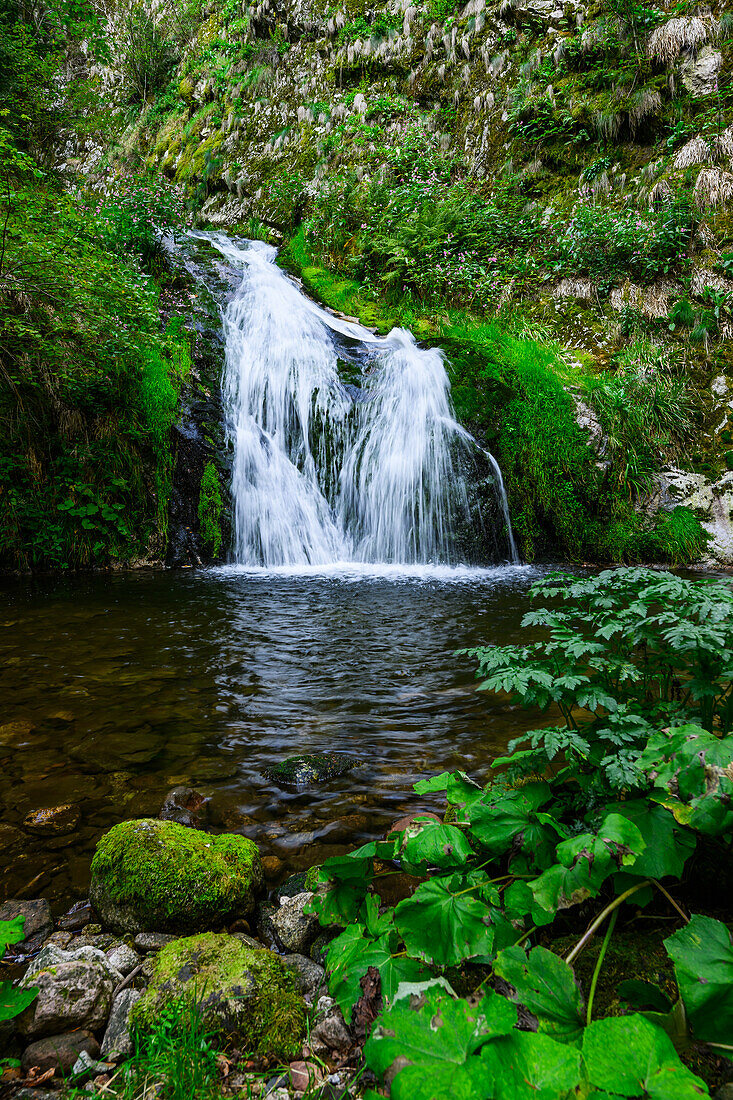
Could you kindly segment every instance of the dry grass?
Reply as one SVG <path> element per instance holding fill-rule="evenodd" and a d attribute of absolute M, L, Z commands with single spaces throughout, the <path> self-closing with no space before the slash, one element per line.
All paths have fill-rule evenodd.
<path fill-rule="evenodd" d="M 662 179 L 656 182 L 649 191 L 648 198 L 648 203 L 650 210 L 664 205 L 672 198 L 673 191 L 667 180 Z"/>
<path fill-rule="evenodd" d="M 712 162 L 712 151 L 708 142 L 700 136 L 696 136 L 684 145 L 675 156 L 673 164 L 675 169 L 682 170 L 696 166 L 701 166 Z"/>
<path fill-rule="evenodd" d="M 697 178 L 694 189 L 695 202 L 702 211 L 726 206 L 733 201 L 733 173 L 716 168 L 701 169 Z"/>
<path fill-rule="evenodd" d="M 651 59 L 665 63 L 671 63 L 683 53 L 696 49 L 718 35 L 719 24 L 713 17 L 685 16 L 673 18 L 653 30 L 649 38 L 647 49 L 648 54 Z"/>

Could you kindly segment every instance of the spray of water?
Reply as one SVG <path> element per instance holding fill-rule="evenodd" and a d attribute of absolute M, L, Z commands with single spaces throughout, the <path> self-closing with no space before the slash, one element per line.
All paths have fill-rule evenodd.
<path fill-rule="evenodd" d="M 452 416 L 448 380 L 440 351 L 420 349 L 409 332 L 398 328 L 382 339 L 359 325 L 340 320 L 310 301 L 274 263 L 276 250 L 261 242 L 237 243 L 223 234 L 204 234 L 232 266 L 242 269 L 242 283 L 224 312 L 226 355 L 224 390 L 228 431 L 233 450 L 234 554 L 237 563 L 270 567 L 326 565 L 337 562 L 455 564 L 454 527 L 470 522 L 469 496 L 459 460 L 461 449 L 476 445 Z M 516 557 L 501 473 L 493 457 L 489 456 L 513 562 Z M 361 381 L 357 391 L 343 384 L 339 367 L 345 358 L 357 365 Z"/>

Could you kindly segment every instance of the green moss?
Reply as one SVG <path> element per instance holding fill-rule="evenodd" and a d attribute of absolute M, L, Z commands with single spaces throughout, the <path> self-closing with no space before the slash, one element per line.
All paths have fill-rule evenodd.
<path fill-rule="evenodd" d="M 213 462 L 209 462 L 206 466 L 201 479 L 198 509 L 198 514 L 201 538 L 205 547 L 213 558 L 217 558 L 221 552 L 222 540 L 221 517 L 223 508 L 223 504 L 218 472 Z"/>
<path fill-rule="evenodd" d="M 92 864 L 91 894 L 95 908 L 107 926 L 123 930 L 192 931 L 221 925 L 252 910 L 263 879 L 258 849 L 252 841 L 237 835 L 210 835 L 172 822 L 144 819 L 124 822 L 114 827 L 99 841 Z"/>
<path fill-rule="evenodd" d="M 305 1029 L 306 1016 L 304 1003 L 297 990 L 293 974 L 285 969 L 277 956 L 270 950 L 251 948 L 234 936 L 208 933 L 178 940 L 164 947 L 156 957 L 152 979 L 148 988 L 133 1008 L 130 1025 L 140 1034 L 150 1033 L 162 1013 L 171 1005 L 182 1001 L 197 1005 L 207 1030 L 227 1040 L 245 1054 L 289 1060 L 299 1054 Z"/>

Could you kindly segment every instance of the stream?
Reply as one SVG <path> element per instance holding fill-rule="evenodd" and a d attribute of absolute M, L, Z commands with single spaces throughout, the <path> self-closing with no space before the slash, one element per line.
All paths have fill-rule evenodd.
<path fill-rule="evenodd" d="M 213 828 L 242 832 L 260 844 L 271 882 L 378 835 L 405 811 L 437 804 L 412 792 L 415 780 L 458 767 L 480 779 L 510 738 L 538 723 L 536 717 L 494 702 L 476 690 L 471 664 L 453 653 L 459 647 L 516 640 L 535 568 L 506 567 L 484 570 L 355 566 L 271 571 L 238 568 L 5 581 L 0 586 L 2 629 L 0 637 L 0 890 L 3 896 L 46 896 L 57 908 L 85 895 L 94 846 L 101 833 L 123 818 L 157 815 L 167 790 L 186 783 L 210 797 Z M 301 791 L 282 788 L 264 778 L 263 769 L 291 755 L 334 750 L 363 762 L 344 776 Z M 56 837 L 36 836 L 22 827 L 28 812 L 68 802 L 80 808 L 81 821 L 75 832 Z"/>

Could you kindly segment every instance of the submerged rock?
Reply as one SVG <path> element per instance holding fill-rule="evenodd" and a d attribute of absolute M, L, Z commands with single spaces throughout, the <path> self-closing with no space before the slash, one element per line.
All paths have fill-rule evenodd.
<path fill-rule="evenodd" d="M 165 797 L 158 816 L 162 820 L 172 821 L 193 828 L 200 828 L 206 823 L 207 815 L 207 801 L 205 797 L 192 788 L 184 786 L 177 786 L 170 790 Z"/>
<path fill-rule="evenodd" d="M 26 816 L 23 822 L 23 828 L 34 834 L 48 837 L 65 835 L 74 832 L 78 825 L 81 817 L 81 812 L 78 806 L 70 804 L 65 804 L 58 806 L 38 809 L 31 812 Z"/>
<path fill-rule="evenodd" d="M 263 876 L 258 849 L 249 839 L 236 835 L 209 835 L 172 822 L 144 819 L 125 822 L 113 827 L 98 843 L 91 870 L 91 900 L 102 921 L 117 932 L 169 931 L 188 932 L 218 927 L 252 911 L 257 893 L 262 888 Z"/>
<path fill-rule="evenodd" d="M 342 753 L 327 753 L 307 754 L 290 757 L 264 770 L 265 778 L 280 785 L 301 787 L 321 782 L 341 776 L 361 764 L 360 760 Z"/>
<path fill-rule="evenodd" d="M 148 988 L 134 1006 L 130 1018 L 131 1025 L 143 1032 L 150 1030 L 166 1008 L 183 1000 L 198 1005 L 205 1027 L 248 1054 L 287 1059 L 299 1054 L 305 1029 L 306 1011 L 295 977 L 274 953 L 264 948 L 253 949 L 234 935 L 206 933 L 177 940 L 162 949 L 155 959 L 152 979 Z"/>

